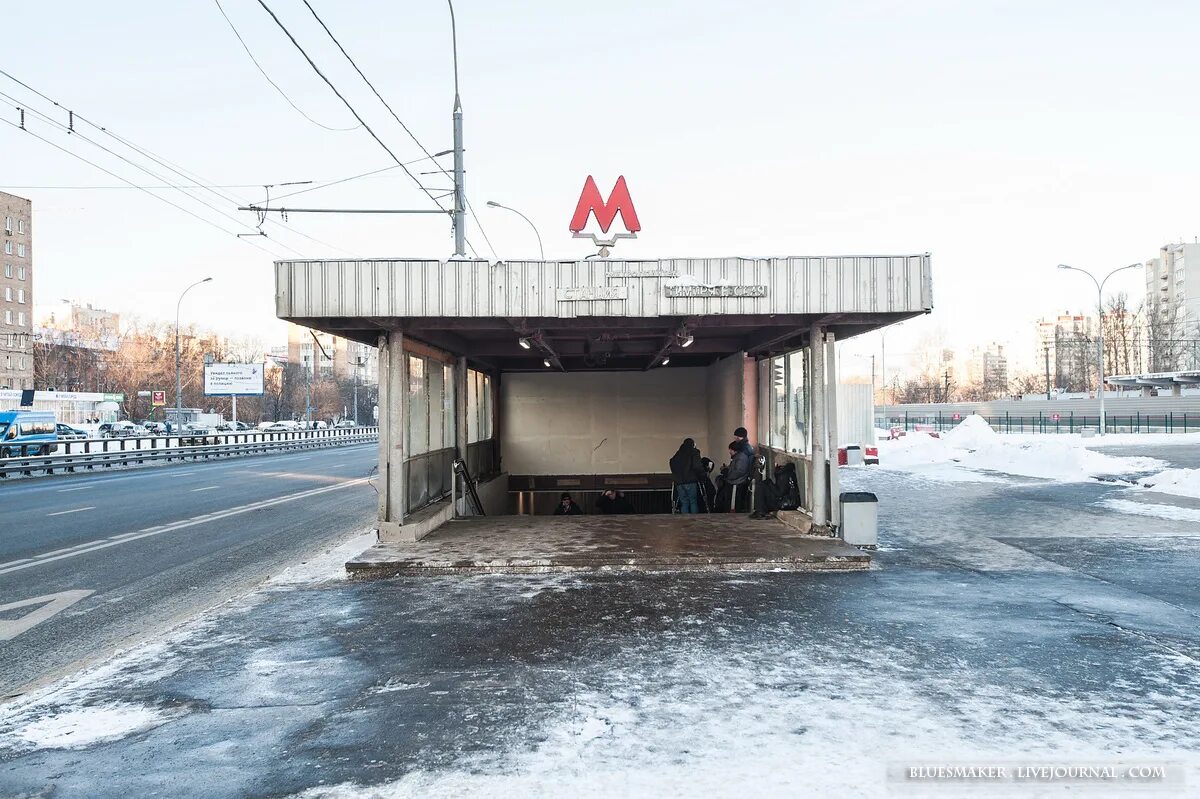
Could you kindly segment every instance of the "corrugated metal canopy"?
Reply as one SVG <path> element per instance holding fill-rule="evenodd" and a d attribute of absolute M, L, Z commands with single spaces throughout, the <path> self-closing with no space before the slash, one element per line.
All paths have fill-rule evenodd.
<path fill-rule="evenodd" d="M 402 260 L 276 261 L 276 304 L 279 318 L 373 344 L 382 330 L 402 330 L 413 337 L 503 370 L 540 369 L 545 356 L 570 369 L 646 369 L 667 353 L 678 364 L 701 364 L 741 350 L 757 355 L 799 347 L 812 324 L 820 322 L 845 338 L 932 310 L 930 255 L 923 255 L 632 260 L 530 261 L 514 262 Z"/>

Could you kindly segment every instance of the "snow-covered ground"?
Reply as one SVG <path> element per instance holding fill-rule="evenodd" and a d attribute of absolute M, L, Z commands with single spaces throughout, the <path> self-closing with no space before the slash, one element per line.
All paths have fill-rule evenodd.
<path fill-rule="evenodd" d="M 1127 476 L 1152 472 L 1166 465 L 1163 461 L 1144 457 L 1117 457 L 1087 447 L 1088 441 L 1076 436 L 1029 435 L 1019 436 L 997 434 L 980 416 L 969 416 L 952 429 L 936 437 L 925 433 L 911 432 L 898 439 L 879 441 L 880 465 L 884 468 L 909 471 L 944 480 L 977 480 L 981 473 L 996 473 L 1061 481 L 1084 481 L 1099 477 Z"/>
<path fill-rule="evenodd" d="M 1156 458 L 1140 456 L 1120 456 L 1098 450 L 1096 446 L 1128 448 L 1135 445 L 1150 448 L 1165 445 L 1200 445 L 1200 434 L 1124 434 L 1087 438 L 1077 435 L 997 434 L 980 416 L 968 416 L 954 428 L 937 436 L 912 431 L 891 441 L 879 430 L 880 468 L 906 472 L 927 479 L 945 482 L 990 482 L 1010 477 L 1037 478 L 1061 482 L 1084 482 L 1098 479 L 1121 480 L 1138 490 L 1200 499 L 1200 469 L 1166 468 L 1167 462 Z M 1195 518 L 1198 512 L 1179 508 L 1163 518 Z M 1131 510 L 1128 505 L 1111 505 L 1121 500 L 1109 500 L 1111 507 L 1145 515 L 1158 515 L 1145 509 Z"/>

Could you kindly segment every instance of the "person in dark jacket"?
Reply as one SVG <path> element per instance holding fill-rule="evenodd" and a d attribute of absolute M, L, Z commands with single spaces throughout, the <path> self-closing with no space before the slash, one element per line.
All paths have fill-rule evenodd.
<path fill-rule="evenodd" d="M 675 498 L 679 503 L 681 513 L 695 514 L 700 512 L 699 485 L 701 478 L 704 473 L 700 453 L 693 438 L 686 438 L 669 461 L 669 466 L 675 486 Z"/>
<path fill-rule="evenodd" d="M 733 440 L 728 447 L 730 458 L 729 465 L 724 475 L 726 485 L 730 487 L 730 494 L 727 508 L 723 505 L 719 510 L 726 511 L 732 511 L 745 502 L 751 482 L 753 467 L 753 460 L 751 452 L 737 440 Z"/>
<path fill-rule="evenodd" d="M 734 432 L 735 443 L 739 445 L 739 450 L 743 451 L 753 459 L 756 452 L 755 448 L 748 440 L 748 433 L 745 427 L 737 427 Z"/>
<path fill-rule="evenodd" d="M 634 510 L 631 502 L 624 496 L 622 492 L 616 489 L 607 489 L 597 501 L 597 508 L 601 514 L 609 515 L 618 514 L 633 514 Z"/>
<path fill-rule="evenodd" d="M 560 503 L 556 508 L 553 515 L 583 515 L 582 509 L 573 499 L 570 494 L 565 492 L 561 494 Z"/>

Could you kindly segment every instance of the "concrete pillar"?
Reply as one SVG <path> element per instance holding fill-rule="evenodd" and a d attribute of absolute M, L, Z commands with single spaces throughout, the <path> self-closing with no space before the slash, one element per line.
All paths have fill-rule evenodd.
<path fill-rule="evenodd" d="M 406 512 L 407 490 L 405 477 L 407 372 L 402 333 L 398 331 L 390 331 L 380 336 L 379 359 L 379 485 L 379 535 L 381 539 L 396 540 Z"/>
<path fill-rule="evenodd" d="M 1171 396 L 1177 397 L 1181 396 L 1181 390 L 1182 386 L 1178 383 L 1173 383 L 1171 387 Z"/>
<path fill-rule="evenodd" d="M 467 384 L 468 366 L 466 357 L 458 357 L 453 371 L 454 375 L 455 410 L 454 415 L 456 449 L 458 458 L 466 460 L 468 441 L 467 408 L 468 401 Z M 465 509 L 469 508 L 468 504 L 465 499 L 466 493 L 460 478 L 456 476 L 455 480 L 458 487 L 457 495 L 460 499 L 461 506 Z"/>
<path fill-rule="evenodd" d="M 817 324 L 811 327 L 809 339 L 812 358 L 811 413 L 812 447 L 811 457 L 813 474 L 810 507 L 814 527 L 827 525 L 827 491 L 826 478 L 827 460 L 826 401 L 825 378 L 826 374 L 825 359 L 825 346 L 823 340 L 823 328 Z"/>
<path fill-rule="evenodd" d="M 837 364 L 835 334 L 829 331 L 825 336 L 825 355 L 827 376 L 826 385 L 826 427 L 828 439 L 829 467 L 828 483 L 829 505 L 828 517 L 832 525 L 840 525 L 840 483 L 838 451 L 839 443 L 837 409 Z"/>

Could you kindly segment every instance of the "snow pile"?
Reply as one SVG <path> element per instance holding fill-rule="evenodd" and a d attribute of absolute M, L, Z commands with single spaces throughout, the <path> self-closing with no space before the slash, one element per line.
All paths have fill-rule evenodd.
<path fill-rule="evenodd" d="M 1159 469 L 1165 464 L 1155 458 L 1114 456 L 1087 448 L 1080 438 L 1054 435 L 1011 436 L 996 434 L 980 416 L 970 416 L 939 438 L 919 433 L 909 433 L 899 440 L 880 442 L 881 465 L 885 468 L 914 472 L 938 479 L 969 479 L 968 474 L 981 471 L 1070 482 L 1086 481 L 1092 478 L 1127 475 Z"/>
<path fill-rule="evenodd" d="M 170 720 L 172 715 L 155 708 L 119 702 L 106 705 L 74 708 L 63 708 L 45 715 L 26 716 L 24 720 L 3 731 L 3 737 L 8 745 L 18 749 L 25 748 L 43 749 L 48 748 L 71 749 L 82 748 L 98 743 L 116 740 L 154 728 Z"/>
<path fill-rule="evenodd" d="M 1157 473 L 1140 481 L 1140 485 L 1156 492 L 1170 494 L 1187 497 L 1200 498 L 1200 469 L 1194 469 L 1175 468 L 1165 470 Z"/>

